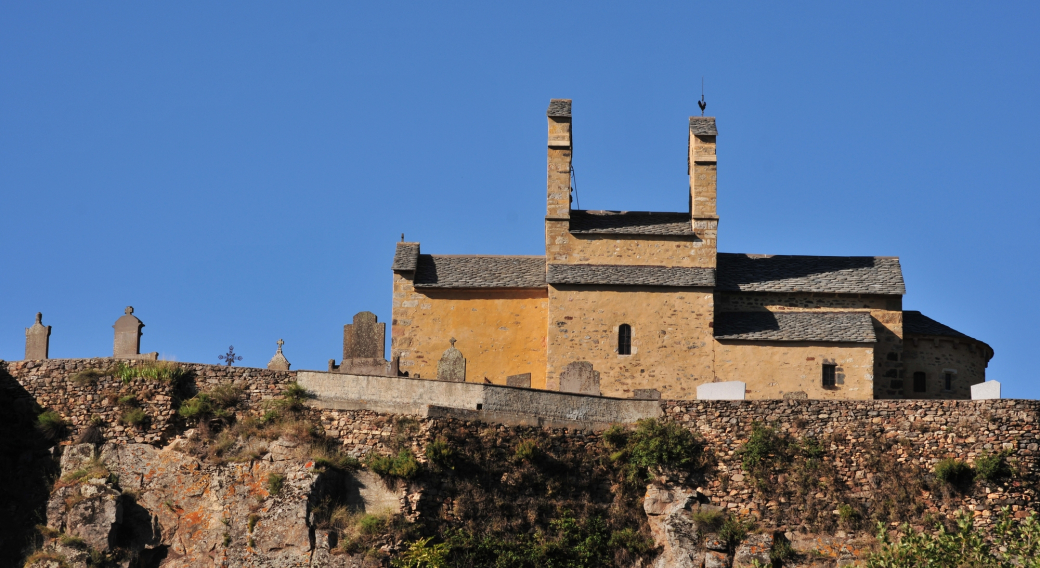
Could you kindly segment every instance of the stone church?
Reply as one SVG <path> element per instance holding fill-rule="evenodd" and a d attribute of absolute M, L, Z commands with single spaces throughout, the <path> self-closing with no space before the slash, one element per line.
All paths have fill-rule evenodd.
<path fill-rule="evenodd" d="M 465 358 L 465 381 L 505 384 L 508 376 L 528 375 L 531 387 L 560 391 L 565 369 L 577 362 L 594 369 L 598 383 L 591 388 L 606 396 L 629 397 L 650 393 L 671 399 L 696 398 L 699 384 L 729 381 L 744 381 L 748 399 L 970 398 L 970 385 L 985 381 L 985 370 L 994 353 L 990 346 L 917 312 L 903 310 L 904 281 L 897 257 L 780 256 L 717 252 L 717 126 L 714 117 L 692 117 L 688 126 L 689 211 L 682 212 L 598 211 L 571 209 L 572 120 L 570 99 L 553 99 L 548 106 L 547 182 L 544 256 L 439 255 L 422 253 L 419 242 L 399 242 L 393 262 L 392 355 L 404 375 L 433 379 L 450 341 Z"/>

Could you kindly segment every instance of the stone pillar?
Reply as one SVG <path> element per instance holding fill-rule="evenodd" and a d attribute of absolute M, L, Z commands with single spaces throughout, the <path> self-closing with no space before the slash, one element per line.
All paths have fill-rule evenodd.
<path fill-rule="evenodd" d="M 36 316 L 36 320 L 34 324 L 25 330 L 26 337 L 25 356 L 25 360 L 39 360 L 48 359 L 49 349 L 49 338 L 51 331 L 51 326 L 44 326 L 42 323 L 42 313 L 38 312 Z"/>
<path fill-rule="evenodd" d="M 271 370 L 285 371 L 289 371 L 291 364 L 284 356 L 282 350 L 284 343 L 283 339 L 279 339 L 277 343 L 278 345 L 277 351 L 267 365 L 267 368 Z"/>
<path fill-rule="evenodd" d="M 140 339 L 144 325 L 138 318 L 133 315 L 134 307 L 128 306 L 125 310 L 125 314 L 117 320 L 113 326 L 115 330 L 113 358 L 144 359 L 157 360 L 157 353 L 140 354 Z"/>
<path fill-rule="evenodd" d="M 438 363 L 437 378 L 438 380 L 454 382 L 465 382 L 466 378 L 466 360 L 463 356 L 460 351 L 455 348 L 456 339 L 452 338 L 449 340 L 451 345 L 444 353 Z"/>
<path fill-rule="evenodd" d="M 548 160 L 547 183 L 547 218 L 558 219 L 568 219 L 571 206 L 571 191 L 570 174 L 572 159 L 571 115 L 571 99 L 552 99 L 547 111 L 548 125 Z"/>
<path fill-rule="evenodd" d="M 694 218 L 717 218 L 716 200 L 717 180 L 716 140 L 717 132 L 714 117 L 690 117 L 688 168 L 689 166 L 691 211 Z"/>

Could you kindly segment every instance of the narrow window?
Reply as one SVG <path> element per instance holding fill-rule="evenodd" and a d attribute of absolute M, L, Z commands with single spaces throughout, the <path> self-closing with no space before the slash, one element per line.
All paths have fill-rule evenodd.
<path fill-rule="evenodd" d="M 618 355 L 631 355 L 631 327 L 627 324 L 620 324 L 618 331 Z"/>
<path fill-rule="evenodd" d="M 921 393 L 926 392 L 926 374 L 923 372 L 915 372 L 913 375 L 913 388 L 914 392 Z"/>
<path fill-rule="evenodd" d="M 823 387 L 835 387 L 836 365 L 832 364 L 824 364 L 822 367 L 822 383 Z"/>
<path fill-rule="evenodd" d="M 946 391 L 953 391 L 953 383 L 954 373 L 944 373 L 944 387 Z"/>

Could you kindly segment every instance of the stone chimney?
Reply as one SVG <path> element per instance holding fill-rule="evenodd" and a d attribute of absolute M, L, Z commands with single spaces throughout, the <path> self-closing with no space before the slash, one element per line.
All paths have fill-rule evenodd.
<path fill-rule="evenodd" d="M 42 323 L 42 313 L 36 313 L 36 321 L 30 328 L 26 328 L 25 332 L 26 336 L 25 360 L 41 360 L 48 359 L 49 351 L 49 337 L 51 333 L 51 326 L 44 326 Z"/>
<path fill-rule="evenodd" d="M 699 219 L 717 219 L 716 200 L 717 169 L 716 154 L 716 139 L 717 131 L 714 117 L 690 117 L 688 166 L 690 181 L 690 209 L 695 222 Z"/>
<path fill-rule="evenodd" d="M 570 175 L 572 156 L 571 99 L 551 99 L 547 112 L 548 124 L 547 208 L 547 220 L 560 219 L 569 219 L 571 194 Z"/>

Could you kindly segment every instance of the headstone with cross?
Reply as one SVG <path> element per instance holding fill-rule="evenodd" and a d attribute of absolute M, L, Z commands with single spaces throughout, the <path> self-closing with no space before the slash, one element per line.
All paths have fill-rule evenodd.
<path fill-rule="evenodd" d="M 26 336 L 25 360 L 40 360 L 48 358 L 49 350 L 49 338 L 51 331 L 51 326 L 44 326 L 42 323 L 42 313 L 38 312 L 36 315 L 36 321 L 30 328 L 26 328 L 25 332 Z"/>
<path fill-rule="evenodd" d="M 456 338 L 449 339 L 450 347 L 444 353 L 438 363 L 437 378 L 438 380 L 454 382 L 465 382 L 466 378 L 466 360 L 458 349 L 455 348 Z"/>
<path fill-rule="evenodd" d="M 267 368 L 271 370 L 284 371 L 289 371 L 291 364 L 285 357 L 282 350 L 284 342 L 281 338 L 277 342 L 278 347 L 275 354 L 267 365 Z"/>
<path fill-rule="evenodd" d="M 397 376 L 397 367 L 384 358 L 386 324 L 379 322 L 377 316 L 373 312 L 364 311 L 356 314 L 353 318 L 352 323 L 344 326 L 343 345 L 343 360 L 338 366 L 333 359 L 329 361 L 329 371 L 347 374 L 383 376 Z"/>

